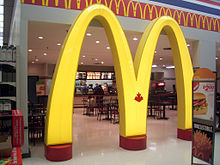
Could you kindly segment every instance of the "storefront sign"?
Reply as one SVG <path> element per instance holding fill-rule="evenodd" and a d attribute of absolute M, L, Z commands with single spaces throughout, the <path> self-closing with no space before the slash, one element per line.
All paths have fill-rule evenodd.
<path fill-rule="evenodd" d="M 215 74 L 213 73 L 209 70 L 205 68 L 202 68 L 195 72 L 193 80 L 193 110 L 192 108 L 193 113 L 192 118 L 193 124 L 193 128 L 192 133 L 193 131 L 192 147 L 192 164 L 196 164 L 193 161 L 194 161 L 193 157 L 197 158 L 208 163 L 213 164 L 214 156 L 214 149 L 215 127 L 215 97 L 216 87 Z"/>

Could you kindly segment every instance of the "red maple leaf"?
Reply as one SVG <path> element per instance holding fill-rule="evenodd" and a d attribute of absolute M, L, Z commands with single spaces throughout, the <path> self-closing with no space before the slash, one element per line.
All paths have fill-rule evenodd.
<path fill-rule="evenodd" d="M 137 97 L 136 95 L 135 99 L 137 102 L 141 102 L 143 99 L 143 98 L 139 92 L 138 91 Z"/>

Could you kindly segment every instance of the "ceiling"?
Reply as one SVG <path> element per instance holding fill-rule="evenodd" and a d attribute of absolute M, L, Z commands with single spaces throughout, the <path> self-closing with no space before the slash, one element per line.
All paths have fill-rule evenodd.
<path fill-rule="evenodd" d="M 30 53 L 28 50 L 28 63 L 43 63 L 56 64 L 61 47 L 61 45 L 57 45 L 58 42 L 62 44 L 69 29 L 71 25 L 51 23 L 35 22 L 29 22 L 28 39 L 28 49 L 32 50 Z M 80 56 L 79 65 L 98 65 L 113 66 L 113 62 L 111 52 L 110 50 L 105 47 L 109 46 L 105 32 L 103 28 L 99 27 L 89 26 L 87 32 L 91 33 L 91 36 L 85 36 L 84 42 L 82 47 Z M 171 50 L 164 50 L 164 48 L 170 48 L 170 44 L 166 35 L 160 35 L 157 46 L 154 60 L 154 64 L 161 66 L 166 65 L 173 65 L 172 54 Z M 126 36 L 134 59 L 134 56 L 140 39 L 143 33 L 129 31 L 125 31 Z M 220 59 L 220 44 L 217 45 L 218 55 Z M 192 45 L 192 40 L 187 40 L 188 44 Z M 97 40 L 101 42 L 98 45 L 96 42 Z M 132 40 L 135 36 L 138 40 Z M 189 46 L 189 52 L 191 52 L 191 46 Z M 39 39 L 40 35 L 44 39 Z M 48 55 L 44 55 L 45 52 Z M 161 57 L 163 58 L 161 61 Z"/>

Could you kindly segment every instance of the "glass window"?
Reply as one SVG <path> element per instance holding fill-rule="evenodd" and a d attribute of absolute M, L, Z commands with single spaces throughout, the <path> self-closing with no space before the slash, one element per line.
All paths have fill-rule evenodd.
<path fill-rule="evenodd" d="M 0 6 L 0 14 L 4 14 L 4 6 Z"/>
<path fill-rule="evenodd" d="M 0 5 L 4 5 L 4 0 L 0 0 Z"/>

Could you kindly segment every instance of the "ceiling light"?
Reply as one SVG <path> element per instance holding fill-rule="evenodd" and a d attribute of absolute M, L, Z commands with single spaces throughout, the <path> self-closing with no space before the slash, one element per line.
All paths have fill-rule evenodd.
<path fill-rule="evenodd" d="M 162 56 L 161 58 L 160 56 L 160 60 L 163 60 Z"/>
<path fill-rule="evenodd" d="M 60 44 L 62 43 L 57 43 L 58 46 L 62 45 Z"/>
<path fill-rule="evenodd" d="M 101 42 L 97 40 L 96 43 L 99 44 Z"/>
<path fill-rule="evenodd" d="M 48 54 L 46 53 L 42 54 L 45 56 Z"/>
<path fill-rule="evenodd" d="M 34 60 L 37 62 L 40 60 L 37 58 Z"/>
<path fill-rule="evenodd" d="M 84 64 L 82 61 L 81 64 Z"/>
<path fill-rule="evenodd" d="M 157 51 L 154 52 L 157 53 Z"/>
<path fill-rule="evenodd" d="M 84 58 L 87 56 L 82 56 Z"/>
<path fill-rule="evenodd" d="M 218 60 L 218 57 L 216 57 L 216 60 Z"/>
<path fill-rule="evenodd" d="M 190 45 L 191 44 L 187 44 L 188 48 Z"/>
<path fill-rule="evenodd" d="M 96 62 L 98 59 L 95 59 Z"/>
<path fill-rule="evenodd" d="M 38 38 L 42 40 L 43 38 L 43 36 L 39 36 Z"/>
<path fill-rule="evenodd" d="M 32 61 L 32 65 L 33 64 L 36 62 Z"/>
<path fill-rule="evenodd" d="M 136 37 L 134 37 L 133 40 L 136 41 L 139 39 Z"/>
<path fill-rule="evenodd" d="M 101 63 L 102 64 L 104 64 L 103 60 Z"/>
<path fill-rule="evenodd" d="M 165 65 L 162 66 L 165 67 Z"/>
<path fill-rule="evenodd" d="M 86 36 L 92 36 L 92 34 L 90 33 L 86 33 Z"/>
<path fill-rule="evenodd" d="M 108 46 L 105 48 L 109 50 L 111 48 Z"/>
<path fill-rule="evenodd" d="M 172 69 L 176 67 L 174 66 L 168 66 L 165 68 L 170 69 Z"/>
<path fill-rule="evenodd" d="M 157 65 L 152 65 L 153 68 L 158 67 Z"/>
<path fill-rule="evenodd" d="M 32 52 L 32 49 L 29 49 L 28 52 Z"/>

